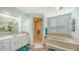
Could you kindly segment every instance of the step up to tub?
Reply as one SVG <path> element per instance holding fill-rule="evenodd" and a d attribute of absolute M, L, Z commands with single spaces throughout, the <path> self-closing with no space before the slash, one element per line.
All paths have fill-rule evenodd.
<path fill-rule="evenodd" d="M 71 35 L 65 34 L 58 34 L 54 33 L 50 33 L 46 36 L 49 37 L 56 37 L 60 38 L 58 37 L 63 38 L 67 38 L 71 39 L 73 37 Z"/>

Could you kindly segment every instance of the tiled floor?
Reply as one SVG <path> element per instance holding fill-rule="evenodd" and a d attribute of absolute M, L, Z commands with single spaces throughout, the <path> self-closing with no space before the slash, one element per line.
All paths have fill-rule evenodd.
<path fill-rule="evenodd" d="M 30 51 L 32 49 L 27 46 L 24 46 L 20 48 L 16 51 Z"/>
<path fill-rule="evenodd" d="M 47 47 L 43 47 L 41 48 L 32 48 L 32 51 L 48 51 Z"/>
<path fill-rule="evenodd" d="M 21 47 L 20 49 L 18 49 L 17 51 L 32 51 L 32 49 L 30 47 L 26 46 Z M 47 51 L 48 50 L 48 51 L 57 51 L 51 48 L 48 48 L 48 49 L 47 48 L 42 48 L 42 51 Z M 41 49 L 33 50 L 33 51 L 38 51 L 38 50 L 41 51 Z M 46 49 L 47 49 L 47 50 Z"/>

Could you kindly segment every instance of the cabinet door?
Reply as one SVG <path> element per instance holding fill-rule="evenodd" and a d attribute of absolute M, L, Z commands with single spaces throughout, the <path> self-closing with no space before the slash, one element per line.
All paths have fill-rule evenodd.
<path fill-rule="evenodd" d="M 34 24 L 34 41 L 33 39 L 34 44 L 38 43 L 42 43 L 42 18 L 38 17 L 34 17 L 34 22 L 33 20 Z"/>
<path fill-rule="evenodd" d="M 19 37 L 18 36 L 14 37 L 11 41 L 11 50 L 16 50 L 22 47 L 22 39 Z"/>
<path fill-rule="evenodd" d="M 9 51 L 10 49 L 10 40 L 0 40 L 0 51 Z"/>
<path fill-rule="evenodd" d="M 23 46 L 28 44 L 29 43 L 29 39 L 28 36 L 24 35 L 25 36 L 21 36 L 22 40 L 22 44 Z"/>

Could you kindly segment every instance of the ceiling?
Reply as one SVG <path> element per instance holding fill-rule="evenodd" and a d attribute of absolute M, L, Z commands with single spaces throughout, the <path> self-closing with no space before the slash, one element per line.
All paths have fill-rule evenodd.
<path fill-rule="evenodd" d="M 18 9 L 24 12 L 29 13 L 41 13 L 48 17 L 49 17 L 62 14 L 71 12 L 73 9 L 72 7 L 63 7 L 62 9 L 58 9 L 55 7 L 17 7 Z"/>

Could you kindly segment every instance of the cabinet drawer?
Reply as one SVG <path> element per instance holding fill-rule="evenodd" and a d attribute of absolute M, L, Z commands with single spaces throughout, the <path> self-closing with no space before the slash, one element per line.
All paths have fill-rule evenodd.
<path fill-rule="evenodd" d="M 22 42 L 23 46 L 28 44 L 29 43 L 29 39 L 25 36 L 20 37 L 22 38 Z"/>
<path fill-rule="evenodd" d="M 10 40 L 1 40 L 0 43 L 0 51 L 9 51 L 10 49 Z"/>
<path fill-rule="evenodd" d="M 11 42 L 11 48 L 12 52 L 14 50 L 20 49 L 18 48 L 22 47 L 22 41 L 20 37 L 16 37 L 12 39 Z"/>

